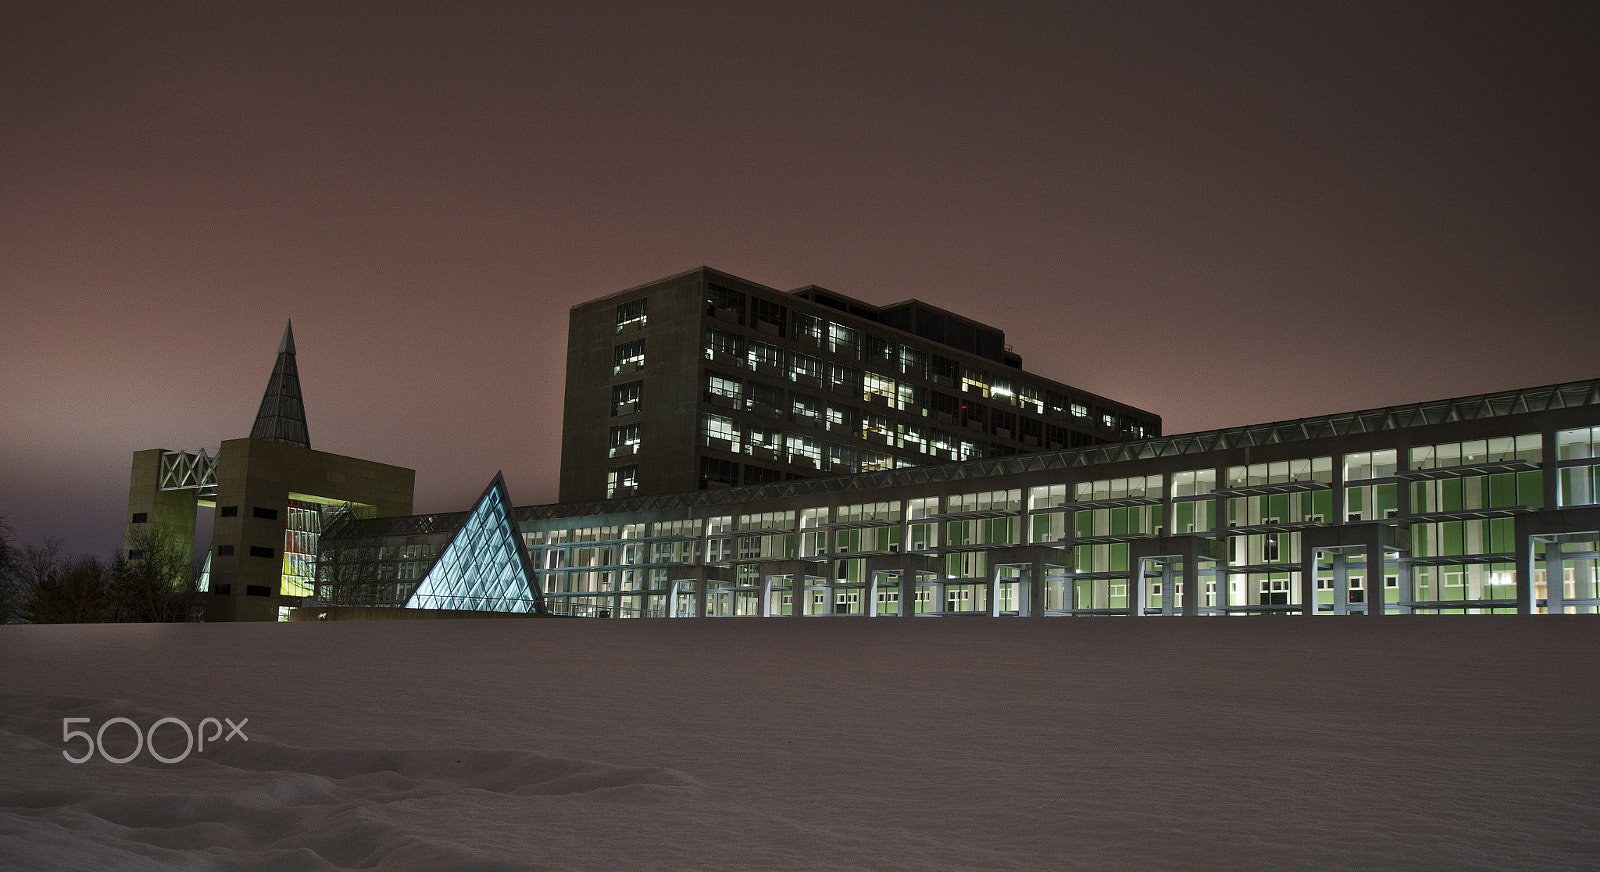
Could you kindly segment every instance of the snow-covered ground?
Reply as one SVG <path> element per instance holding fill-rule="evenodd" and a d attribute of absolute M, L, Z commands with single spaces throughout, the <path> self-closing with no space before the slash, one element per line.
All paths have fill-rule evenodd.
<path fill-rule="evenodd" d="M 917 619 L 548 620 L 234 625 L 0 627 L 0 869 L 763 870 L 1329 869 L 1548 870 L 1600 868 L 1600 617 L 1187 618 L 1183 619 Z M 247 720 L 242 733 L 168 766 L 143 753 L 127 764 L 67 762 L 86 742 L 63 742 L 63 717 L 91 733 L 118 716 L 146 728 L 168 715 L 195 726 L 205 718 Z M 157 730 L 157 750 L 173 758 L 184 748 L 183 730 L 170 723 Z M 133 731 L 119 722 L 104 732 L 111 756 L 132 751 Z"/>

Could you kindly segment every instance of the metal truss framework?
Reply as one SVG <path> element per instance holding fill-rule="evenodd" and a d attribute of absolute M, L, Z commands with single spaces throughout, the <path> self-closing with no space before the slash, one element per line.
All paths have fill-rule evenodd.
<path fill-rule="evenodd" d="M 159 489 L 163 491 L 197 490 L 201 499 L 215 498 L 217 465 L 220 458 L 220 448 L 201 448 L 172 451 L 163 451 L 160 457 Z"/>

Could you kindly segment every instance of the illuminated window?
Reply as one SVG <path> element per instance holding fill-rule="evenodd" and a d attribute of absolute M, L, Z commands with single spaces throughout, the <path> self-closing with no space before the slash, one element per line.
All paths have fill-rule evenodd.
<path fill-rule="evenodd" d="M 625 369 L 632 370 L 644 366 L 644 340 L 640 339 L 614 346 L 614 374 L 619 374 Z"/>
<path fill-rule="evenodd" d="M 646 309 L 646 298 L 636 300 L 624 303 L 618 305 L 616 320 L 618 333 L 631 326 L 643 327 L 647 324 Z"/>
<path fill-rule="evenodd" d="M 611 427 L 609 435 L 610 453 L 611 457 L 626 456 L 637 452 L 640 441 L 640 423 L 629 424 Z"/>
<path fill-rule="evenodd" d="M 718 354 L 722 354 L 737 358 L 742 357 L 742 339 L 736 335 L 712 328 L 707 328 L 704 352 L 706 358 L 711 359 Z"/>
<path fill-rule="evenodd" d="M 739 426 L 733 419 L 719 415 L 707 414 L 702 417 L 703 444 L 709 447 L 735 452 L 743 452 Z"/>
<path fill-rule="evenodd" d="M 836 323 L 828 323 L 828 346 L 831 351 L 854 358 L 859 357 L 859 333 L 855 330 Z"/>
<path fill-rule="evenodd" d="M 811 379 L 820 382 L 824 374 L 823 363 L 819 358 L 797 353 L 792 356 L 790 370 L 790 378 L 797 381 L 803 379 Z"/>
<path fill-rule="evenodd" d="M 753 368 L 759 364 L 780 370 L 784 368 L 785 353 L 783 349 L 779 346 L 764 342 L 753 340 L 749 343 L 748 364 Z"/>
<path fill-rule="evenodd" d="M 880 398 L 886 405 L 895 403 L 896 382 L 892 379 L 869 371 L 864 374 L 863 385 L 863 399 L 870 401 Z"/>
<path fill-rule="evenodd" d="M 735 401 L 736 403 L 742 399 L 742 390 L 740 381 L 731 379 L 712 373 L 707 373 L 707 391 L 709 395 L 724 397 Z"/>
<path fill-rule="evenodd" d="M 612 390 L 612 399 L 613 415 L 629 414 L 637 411 L 641 399 L 642 387 L 642 381 L 636 381 L 625 384 L 614 386 Z"/>
<path fill-rule="evenodd" d="M 630 495 L 637 491 L 638 467 L 635 463 L 625 466 L 615 467 L 608 470 L 607 485 L 607 498 Z"/>

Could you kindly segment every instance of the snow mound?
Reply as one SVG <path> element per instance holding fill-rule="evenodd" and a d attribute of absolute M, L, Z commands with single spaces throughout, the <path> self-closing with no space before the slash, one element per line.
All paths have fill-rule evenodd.
<path fill-rule="evenodd" d="M 695 794 L 700 785 L 682 772 L 656 767 L 627 767 L 525 751 L 449 747 L 426 749 L 302 748 L 262 738 L 234 738 L 170 765 L 143 751 L 123 765 L 96 757 L 75 766 L 62 759 L 63 746 L 78 757 L 84 744 L 53 744 L 40 738 L 61 734 L 63 718 L 90 718 L 90 724 L 71 726 L 93 732 L 108 719 L 123 716 L 146 730 L 163 716 L 115 700 L 0 693 L 0 747 L 11 767 L 0 793 L 0 869 L 56 868 L 288 870 L 395 869 L 527 870 L 550 866 L 475 858 L 470 845 L 459 844 L 434 828 L 418 827 L 406 821 L 416 809 L 455 802 L 481 803 L 485 792 L 507 799 L 581 797 L 606 803 L 649 804 Z M 108 754 L 120 759 L 135 749 L 131 730 L 118 725 L 105 738 Z M 174 759 L 183 752 L 182 730 L 164 727 L 162 755 Z M 538 812 L 530 808 L 526 828 L 538 830 Z"/>

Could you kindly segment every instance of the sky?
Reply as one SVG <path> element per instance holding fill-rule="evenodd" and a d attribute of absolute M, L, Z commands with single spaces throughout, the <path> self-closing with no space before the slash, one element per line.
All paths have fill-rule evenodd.
<path fill-rule="evenodd" d="M 312 447 L 417 469 L 417 511 L 463 510 L 500 469 L 518 505 L 556 498 L 567 309 L 578 303 L 705 264 L 783 290 L 813 283 L 878 304 L 916 297 L 1000 327 L 1029 370 L 1161 414 L 1170 434 L 1593 378 L 1600 252 L 1600 6 L 1590 3 L 945 3 L 12 3 L 0 4 L 0 511 L 19 543 L 60 536 L 69 550 L 111 554 L 120 544 L 132 451 L 194 448 L 248 435 L 286 321 L 293 319 Z"/>

